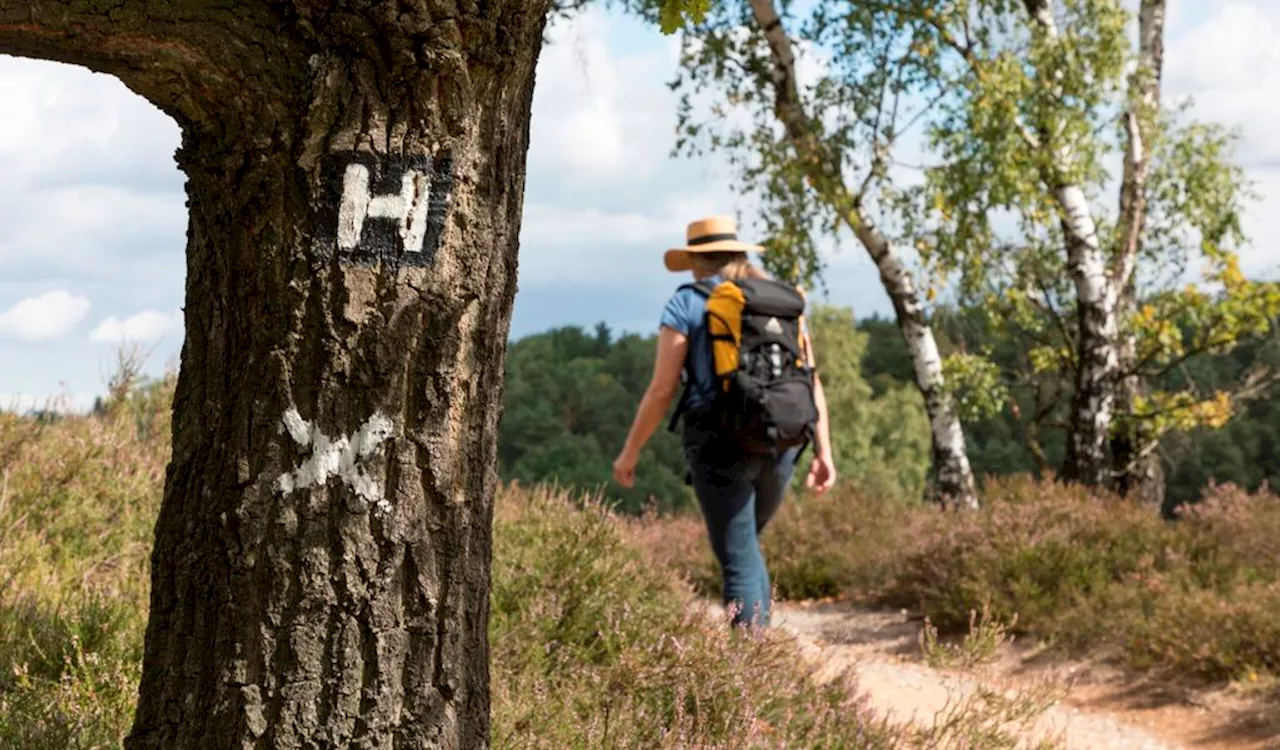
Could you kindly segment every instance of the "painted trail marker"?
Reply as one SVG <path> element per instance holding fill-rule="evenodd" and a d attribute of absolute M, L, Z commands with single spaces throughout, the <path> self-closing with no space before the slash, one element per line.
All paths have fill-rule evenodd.
<path fill-rule="evenodd" d="M 454 180 L 451 159 L 447 153 L 437 158 L 379 159 L 364 154 L 331 158 L 326 168 L 325 190 L 318 215 L 317 250 L 326 256 L 336 253 L 344 260 L 368 264 L 379 262 L 418 266 L 429 265 L 434 259 L 447 216 Z"/>
<path fill-rule="evenodd" d="M 352 163 L 346 168 L 338 217 L 337 242 L 339 250 L 350 252 L 359 247 L 366 219 L 388 219 L 396 223 L 403 251 L 407 253 L 422 253 L 426 228 L 430 176 L 416 169 L 405 169 L 402 175 L 400 192 L 374 196 L 369 191 L 370 171 L 364 164 Z"/>
<path fill-rule="evenodd" d="M 326 484 L 334 475 L 351 488 L 364 503 L 382 513 L 390 511 L 390 503 L 385 497 L 383 489 L 365 470 L 364 466 L 370 458 L 380 453 L 382 444 L 392 435 L 394 428 L 392 421 L 380 412 L 371 416 L 354 436 L 340 436 L 335 439 L 328 437 L 316 426 L 303 419 L 295 407 L 291 406 L 281 418 L 280 430 L 287 432 L 300 448 L 310 448 L 310 453 L 295 470 L 283 474 L 276 480 L 276 489 L 286 496 L 297 490 Z"/>

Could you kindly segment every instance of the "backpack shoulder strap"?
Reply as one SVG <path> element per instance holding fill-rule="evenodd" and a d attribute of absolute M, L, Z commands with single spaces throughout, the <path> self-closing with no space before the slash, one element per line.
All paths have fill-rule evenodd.
<path fill-rule="evenodd" d="M 680 420 L 687 408 L 689 392 L 692 387 L 692 377 L 686 370 L 684 374 L 685 378 L 684 387 L 674 412 L 668 424 L 669 431 L 675 432 Z M 705 299 L 709 299 L 715 288 L 715 284 L 706 278 L 698 281 L 683 284 L 677 288 L 677 292 L 686 289 L 690 289 Z"/>

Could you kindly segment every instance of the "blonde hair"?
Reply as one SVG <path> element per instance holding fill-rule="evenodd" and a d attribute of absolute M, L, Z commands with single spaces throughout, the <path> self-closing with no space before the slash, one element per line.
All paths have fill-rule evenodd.
<path fill-rule="evenodd" d="M 767 278 L 767 274 L 750 261 L 746 252 L 736 251 L 716 251 L 708 252 L 691 253 L 690 257 L 694 272 L 702 276 L 720 275 L 727 279 L 735 280 Z"/>

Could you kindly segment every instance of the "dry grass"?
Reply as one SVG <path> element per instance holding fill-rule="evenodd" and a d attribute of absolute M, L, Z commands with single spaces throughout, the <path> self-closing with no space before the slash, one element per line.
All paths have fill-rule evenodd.
<path fill-rule="evenodd" d="M 139 389 L 127 382 L 101 415 L 37 421 L 0 413 L 0 748 L 98 748 L 115 746 L 130 721 L 139 671 L 147 600 L 147 555 L 169 448 L 167 427 L 170 387 Z"/>

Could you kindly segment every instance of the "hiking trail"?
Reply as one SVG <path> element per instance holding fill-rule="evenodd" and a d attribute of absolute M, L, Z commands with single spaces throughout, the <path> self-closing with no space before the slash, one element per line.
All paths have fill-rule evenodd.
<path fill-rule="evenodd" d="M 775 606 L 774 625 L 795 639 L 803 657 L 816 667 L 819 679 L 832 678 L 851 668 L 873 711 L 899 722 L 910 721 L 929 725 L 948 707 L 981 687 L 1025 692 L 1052 680 L 1067 690 L 1064 698 L 1042 713 L 1025 736 L 1027 740 L 1057 739 L 1067 749 L 1130 748 L 1137 750 L 1257 750 L 1280 747 L 1280 735 L 1268 727 L 1256 705 L 1227 689 L 1211 693 L 1135 678 L 1101 663 L 1047 657 L 1017 643 L 1004 643 L 992 664 L 970 669 L 938 669 L 926 665 L 918 640 L 922 625 L 904 613 L 867 610 L 845 603 L 780 603 Z"/>

